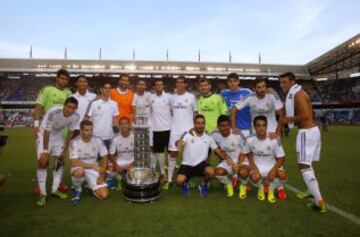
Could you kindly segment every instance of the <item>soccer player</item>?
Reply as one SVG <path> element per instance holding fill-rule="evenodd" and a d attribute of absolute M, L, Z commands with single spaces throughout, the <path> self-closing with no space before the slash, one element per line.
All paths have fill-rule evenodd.
<path fill-rule="evenodd" d="M 80 120 L 77 129 L 80 129 L 80 122 L 84 119 L 87 108 L 90 102 L 96 98 L 96 94 L 89 91 L 88 88 L 88 83 L 87 78 L 83 75 L 79 75 L 76 79 L 75 86 L 76 84 L 77 91 L 73 94 L 71 96 L 77 99 L 78 103 L 78 107 L 76 112 L 80 115 Z"/>
<path fill-rule="evenodd" d="M 121 190 L 122 186 L 121 185 L 121 179 L 124 177 L 122 176 L 133 167 L 134 159 L 134 135 L 131 130 L 131 123 L 128 117 L 122 117 L 119 121 L 119 128 L 120 132 L 111 140 L 109 152 L 110 158 L 110 162 L 112 163 L 113 167 L 114 174 L 111 173 L 110 172 L 111 176 L 115 176 L 118 182 L 117 185 L 116 190 Z"/>
<path fill-rule="evenodd" d="M 91 120 L 94 125 L 93 132 L 95 137 L 100 138 L 104 143 L 107 148 L 109 148 L 110 142 L 115 135 L 113 130 L 117 125 L 117 121 L 116 117 L 119 113 L 117 104 L 112 100 L 111 100 L 109 95 L 111 88 L 111 83 L 106 81 L 101 84 L 100 93 L 99 97 L 90 102 L 85 115 L 85 120 Z"/>
<path fill-rule="evenodd" d="M 276 115 L 278 115 L 280 119 L 283 115 L 283 105 L 280 99 L 277 99 L 273 94 L 267 93 L 267 89 L 266 82 L 263 78 L 257 78 L 253 83 L 256 93 L 247 97 L 246 99 L 235 104 L 231 111 L 232 121 L 232 128 L 234 129 L 236 126 L 235 120 L 237 111 L 242 109 L 246 107 L 250 107 L 252 120 L 259 115 L 263 115 L 267 117 L 268 125 L 268 133 L 271 135 L 277 134 L 280 135 L 281 131 L 281 127 L 278 123 L 276 119 Z"/>
<path fill-rule="evenodd" d="M 154 152 L 153 160 L 151 165 L 153 169 L 155 169 L 158 161 L 159 163 L 161 178 L 162 179 L 166 177 L 165 170 L 165 147 L 167 150 L 168 146 L 170 137 L 171 121 L 172 120 L 171 113 L 170 105 L 171 94 L 164 92 L 164 82 L 160 79 L 156 79 L 153 83 L 153 88 L 154 92 L 151 96 L 150 116 L 153 134 L 153 154 Z"/>
<path fill-rule="evenodd" d="M 234 191 L 233 186 L 228 176 L 231 175 L 231 176 L 238 173 L 239 165 L 237 164 L 241 164 L 244 159 L 242 155 L 242 150 L 245 142 L 243 138 L 239 135 L 232 133 L 229 116 L 225 115 L 220 115 L 217 121 L 218 130 L 212 131 L 211 135 L 221 150 L 227 154 L 231 159 L 223 160 L 219 163 L 215 169 L 215 175 L 218 179 L 226 188 L 228 197 L 232 197 L 234 195 Z"/>
<path fill-rule="evenodd" d="M 206 121 L 203 115 L 200 114 L 195 116 L 193 124 L 193 129 L 185 133 L 176 143 L 178 150 L 182 150 L 184 147 L 182 162 L 177 175 L 176 180 L 176 184 L 182 187 L 182 192 L 185 197 L 188 197 L 190 194 L 190 186 L 188 183 L 191 178 L 197 176 L 203 178 L 199 186 L 200 195 L 204 197 L 208 197 L 208 185 L 209 181 L 213 178 L 215 173 L 214 168 L 211 167 L 207 160 L 209 148 L 210 148 L 222 159 L 230 161 L 232 159 L 228 155 L 220 150 L 214 139 L 205 132 Z"/>
<path fill-rule="evenodd" d="M 71 91 L 67 87 L 69 80 L 69 74 L 67 70 L 63 69 L 58 69 L 56 79 L 56 84 L 44 87 L 39 94 L 37 98 L 33 116 L 34 122 L 34 134 L 36 139 L 39 133 L 40 119 L 44 113 L 55 107 L 62 106 L 67 97 L 71 95 Z"/>
<path fill-rule="evenodd" d="M 71 141 L 69 149 L 69 156 L 71 164 L 71 177 L 74 190 L 73 196 L 71 199 L 72 204 L 79 204 L 82 188 L 82 183 L 86 180 L 87 185 L 93 192 L 95 196 L 102 200 L 107 198 L 109 194 L 109 191 L 105 182 L 106 168 L 108 151 L 103 143 L 100 139 L 93 137 L 93 124 L 90 120 L 85 120 L 80 123 L 80 135 Z"/>
<path fill-rule="evenodd" d="M 315 198 L 314 208 L 318 209 L 321 213 L 325 213 L 327 211 L 326 206 L 320 191 L 318 182 L 315 176 L 314 170 L 312 166 L 312 161 L 319 161 L 320 157 L 321 143 L 321 136 L 319 128 L 315 125 L 313 117 L 313 111 L 310 97 L 305 91 L 301 89 L 301 86 L 296 83 L 296 78 L 294 74 L 290 72 L 280 75 L 280 85 L 286 94 L 286 103 L 285 101 L 286 116 L 281 119 L 282 124 L 288 123 L 291 128 L 295 123 L 299 129 L 296 140 L 296 149 L 298 166 L 308 190 L 308 192 L 298 194 L 298 197 L 302 198 L 311 195 Z"/>
<path fill-rule="evenodd" d="M 255 117 L 253 123 L 257 135 L 247 138 L 243 152 L 247 156 L 251 170 L 250 178 L 254 186 L 258 187 L 258 191 L 257 196 L 259 200 L 263 201 L 265 198 L 264 186 L 262 180 L 265 178 L 269 186 L 267 200 L 271 203 L 276 202 L 274 191 L 278 182 L 274 182 L 275 179 L 280 179 L 282 183 L 287 179 L 287 174 L 283 167 L 285 154 L 283 148 L 279 139 L 270 139 L 270 138 L 267 132 L 267 120 L 266 116 L 262 115 Z"/>
<path fill-rule="evenodd" d="M 164 184 L 163 189 L 167 190 L 172 182 L 173 174 L 175 170 L 176 166 L 176 161 L 178 153 L 178 150 L 176 145 L 176 141 L 180 139 L 181 135 L 190 130 L 193 126 L 193 118 L 197 111 L 197 107 L 196 100 L 195 96 L 191 93 L 187 92 L 187 83 L 184 76 L 179 76 L 176 80 L 176 93 L 171 96 L 170 103 L 170 107 L 173 115 L 171 123 L 171 127 L 169 145 L 170 156 L 168 160 L 168 181 Z"/>
<path fill-rule="evenodd" d="M 240 87 L 240 81 L 238 75 L 235 73 L 230 73 L 227 77 L 227 82 L 229 89 L 226 89 L 221 92 L 221 95 L 224 99 L 226 103 L 229 110 L 231 110 L 236 104 L 246 99 L 245 98 L 251 95 L 252 91 L 249 89 Z M 234 132 L 241 134 L 245 137 L 248 137 L 250 134 L 251 125 L 251 121 L 250 108 L 247 106 L 242 109 L 237 111 L 235 118 L 236 120 Z"/>
<path fill-rule="evenodd" d="M 121 74 L 118 83 L 118 87 L 116 88 L 111 89 L 110 94 L 110 98 L 117 103 L 119 113 L 117 116 L 117 120 L 118 120 L 122 117 L 128 117 L 132 123 L 134 118 L 133 111 L 132 102 L 134 97 L 134 93 L 129 89 L 130 82 L 129 77 L 127 74 Z"/>
<path fill-rule="evenodd" d="M 204 115 L 206 119 L 206 128 L 205 128 L 207 132 L 211 132 L 216 129 L 217 125 L 217 120 L 220 115 L 224 115 L 228 114 L 228 110 L 225 102 L 221 96 L 215 93 L 211 93 L 211 83 L 209 79 L 203 77 L 199 79 L 199 86 L 200 94 L 197 100 L 198 113 Z"/>
<path fill-rule="evenodd" d="M 53 174 L 53 181 L 51 194 L 59 198 L 63 199 L 67 198 L 67 194 L 58 190 L 63 174 L 64 158 L 68 145 L 73 134 L 71 133 L 76 129 L 80 116 L 74 111 L 76 111 L 78 103 L 76 99 L 72 97 L 66 99 L 63 107 L 56 107 L 48 111 L 43 118 L 39 131 L 37 142 L 37 154 L 38 162 L 37 177 L 40 194 L 38 201 L 35 203 L 39 206 L 46 206 L 46 196 L 47 194 L 46 189 L 47 169 L 50 156 L 52 156 L 56 159 Z M 66 139 L 64 140 L 62 132 L 64 128 L 69 128 L 70 132 L 67 135 Z"/>

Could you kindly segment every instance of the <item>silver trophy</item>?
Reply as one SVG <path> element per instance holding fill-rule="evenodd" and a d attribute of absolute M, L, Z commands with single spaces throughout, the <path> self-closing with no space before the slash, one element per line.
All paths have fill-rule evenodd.
<path fill-rule="evenodd" d="M 128 172 L 123 180 L 124 193 L 125 197 L 128 201 L 135 202 L 150 202 L 160 197 L 160 184 L 159 179 L 153 170 L 150 166 L 151 155 L 150 146 L 150 127 L 148 121 L 148 115 L 144 106 L 136 106 L 135 123 L 133 127 L 134 133 L 134 156 L 135 164 L 133 169 Z"/>

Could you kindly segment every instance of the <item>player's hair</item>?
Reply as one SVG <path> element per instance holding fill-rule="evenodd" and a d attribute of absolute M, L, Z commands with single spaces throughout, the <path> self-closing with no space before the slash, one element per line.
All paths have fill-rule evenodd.
<path fill-rule="evenodd" d="M 228 73 L 227 80 L 234 79 L 239 80 L 239 77 L 237 73 L 234 72 L 229 74 Z"/>
<path fill-rule="evenodd" d="M 230 122 L 230 117 L 227 115 L 222 114 L 222 115 L 219 116 L 217 120 L 217 125 L 220 125 L 220 123 L 225 122 Z"/>
<path fill-rule="evenodd" d="M 187 84 L 186 78 L 185 77 L 181 75 L 182 76 L 178 76 L 175 80 L 176 83 L 178 80 L 183 80 L 184 83 Z"/>
<path fill-rule="evenodd" d="M 112 83 L 110 81 L 104 80 L 101 84 L 101 88 L 103 88 L 106 84 L 110 84 L 112 87 Z"/>
<path fill-rule="evenodd" d="M 83 130 L 85 126 L 93 126 L 93 125 L 92 121 L 88 120 L 83 120 L 80 124 L 80 129 Z"/>
<path fill-rule="evenodd" d="M 262 77 L 257 77 L 253 83 L 254 88 L 257 84 L 258 84 L 262 82 L 265 82 L 266 85 L 266 79 Z"/>
<path fill-rule="evenodd" d="M 129 78 L 129 75 L 124 73 L 122 74 L 120 74 L 119 80 L 120 80 L 126 77 Z"/>
<path fill-rule="evenodd" d="M 282 78 L 289 78 L 289 80 L 296 80 L 296 77 L 294 73 L 290 72 L 287 72 L 282 74 L 278 77 L 281 79 Z"/>
<path fill-rule="evenodd" d="M 211 81 L 207 78 L 203 76 L 198 79 L 199 84 L 205 82 L 209 84 L 210 85 L 211 85 Z"/>
<path fill-rule="evenodd" d="M 129 117 L 128 117 L 123 116 L 118 119 L 119 122 L 123 120 L 127 120 L 129 124 L 130 122 L 130 121 Z"/>
<path fill-rule="evenodd" d="M 77 108 L 78 104 L 78 100 L 76 98 L 72 97 L 69 97 L 65 100 L 64 105 L 67 105 L 68 103 L 72 103 L 76 105 Z"/>
<path fill-rule="evenodd" d="M 59 69 L 57 72 L 57 78 L 58 78 L 63 75 L 63 76 L 67 76 L 65 77 L 70 78 L 69 72 L 65 69 Z"/>
<path fill-rule="evenodd" d="M 82 74 L 81 74 L 76 77 L 76 81 L 77 81 L 82 78 L 85 78 L 83 79 L 87 80 L 86 76 Z"/>
<path fill-rule="evenodd" d="M 267 126 L 267 120 L 266 116 L 262 115 L 258 115 L 260 116 L 256 116 L 254 119 L 253 124 L 254 126 L 254 128 L 258 120 L 259 121 L 264 121 Z"/>
<path fill-rule="evenodd" d="M 138 78 L 136 81 L 135 85 L 139 83 L 141 81 L 143 81 L 147 86 L 147 82 L 146 79 L 142 78 Z"/>
<path fill-rule="evenodd" d="M 201 114 L 198 114 L 194 117 L 193 121 L 195 122 L 196 120 L 201 118 L 202 119 L 205 121 L 205 116 Z"/>
<path fill-rule="evenodd" d="M 152 83 L 152 84 L 154 87 L 157 82 L 162 82 L 164 85 L 164 81 L 162 79 L 158 78 L 156 79 L 154 79 Z"/>

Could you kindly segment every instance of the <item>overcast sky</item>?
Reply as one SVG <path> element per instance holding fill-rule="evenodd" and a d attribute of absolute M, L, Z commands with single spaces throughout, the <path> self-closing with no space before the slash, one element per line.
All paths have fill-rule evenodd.
<path fill-rule="evenodd" d="M 169 60 L 186 61 L 197 61 L 198 50 L 201 50 L 201 61 L 227 62 L 231 50 L 233 62 L 257 62 L 260 51 L 263 63 L 304 64 L 360 32 L 360 0 L 253 0 L 249 1 L 191 0 L 152 0 L 121 1 L 111 0 L 67 0 L 55 1 L 35 0 L 31 1 L 9 0 L 1 0 L 0 5 L 1 12 L 0 17 L 0 58 L 28 58 L 30 45 L 32 45 L 34 58 L 63 58 L 65 45 L 68 49 L 68 58 L 83 59 L 97 59 L 99 48 L 102 47 L 102 59 L 131 59 L 135 47 L 137 60 L 166 60 L 166 49 L 169 49 Z"/>

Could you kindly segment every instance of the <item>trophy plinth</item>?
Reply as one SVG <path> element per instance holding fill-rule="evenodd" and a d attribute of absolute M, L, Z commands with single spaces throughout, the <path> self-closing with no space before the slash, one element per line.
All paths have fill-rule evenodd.
<path fill-rule="evenodd" d="M 138 202 L 142 203 L 146 202 L 150 202 L 160 197 L 160 186 L 159 177 L 157 177 L 154 171 L 150 167 L 151 154 L 150 147 L 150 127 L 148 123 L 148 115 L 146 112 L 146 108 L 138 106 L 136 108 L 135 123 L 133 127 L 134 135 L 134 156 L 135 163 L 134 167 L 127 173 L 123 180 L 124 194 L 126 200 L 133 202 Z"/>

